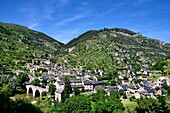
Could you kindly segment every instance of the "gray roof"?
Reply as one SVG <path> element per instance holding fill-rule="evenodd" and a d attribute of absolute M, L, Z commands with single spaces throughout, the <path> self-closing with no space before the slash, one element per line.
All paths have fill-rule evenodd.
<path fill-rule="evenodd" d="M 107 86 L 97 85 L 99 86 L 95 86 L 96 91 L 98 89 L 103 89 L 108 92 L 114 91 L 118 91 L 118 87 L 116 86 Z"/>
<path fill-rule="evenodd" d="M 107 86 L 106 88 L 108 92 L 117 91 L 118 91 L 118 87 L 116 86 Z"/>
<path fill-rule="evenodd" d="M 71 85 L 71 88 L 84 88 L 84 86 L 82 85 Z"/>
<path fill-rule="evenodd" d="M 92 82 L 88 80 L 84 80 L 86 81 L 83 81 L 84 85 L 92 85 Z"/>
<path fill-rule="evenodd" d="M 64 88 L 60 88 L 56 90 L 56 94 L 57 93 L 61 94 L 64 90 Z"/>
<path fill-rule="evenodd" d="M 127 91 L 128 85 L 119 85 L 124 89 L 122 90 Z"/>
<path fill-rule="evenodd" d="M 64 85 L 64 81 L 57 81 L 60 86 L 63 85 Z"/>
<path fill-rule="evenodd" d="M 162 93 L 165 94 L 166 94 L 166 90 L 163 88 L 161 88 Z"/>
<path fill-rule="evenodd" d="M 104 81 L 97 81 L 93 82 L 93 85 L 101 85 L 107 83 Z"/>
<path fill-rule="evenodd" d="M 79 80 L 70 80 L 70 83 L 81 83 L 83 81 Z"/>

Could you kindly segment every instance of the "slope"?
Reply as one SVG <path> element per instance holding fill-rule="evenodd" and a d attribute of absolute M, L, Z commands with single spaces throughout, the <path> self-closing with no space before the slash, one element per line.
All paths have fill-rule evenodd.
<path fill-rule="evenodd" d="M 68 51 L 64 55 L 60 61 L 62 63 L 69 66 L 69 67 L 80 68 L 87 70 L 102 70 L 106 72 L 119 69 L 127 68 L 132 66 L 134 69 L 138 70 L 144 67 L 148 68 L 150 66 L 148 65 L 153 65 L 155 60 L 159 59 L 164 58 L 170 55 L 170 46 L 165 43 L 158 40 L 145 37 L 138 33 L 136 33 L 126 29 L 116 28 L 111 29 L 103 28 L 105 29 L 97 30 L 92 30 L 85 33 L 79 36 L 78 38 L 74 39 L 68 43 L 65 47 L 65 51 Z"/>
<path fill-rule="evenodd" d="M 19 69 L 18 63 L 29 61 L 33 58 L 51 58 L 55 55 L 59 53 L 58 52 L 59 49 L 63 44 L 42 33 L 40 32 L 35 31 L 31 30 L 26 27 L 14 24 L 2 23 L 0 23 L 0 62 L 1 72 L 2 72 L 13 69 Z"/>

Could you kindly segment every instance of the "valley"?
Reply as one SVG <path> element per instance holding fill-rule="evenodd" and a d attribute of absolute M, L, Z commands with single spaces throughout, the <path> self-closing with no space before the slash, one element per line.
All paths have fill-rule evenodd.
<path fill-rule="evenodd" d="M 0 101 L 4 101 L 3 96 L 6 98 L 9 105 L 15 103 L 17 107 L 18 105 L 15 100 L 20 99 L 24 99 L 21 96 L 32 95 L 27 101 L 32 101 L 32 98 L 39 97 L 32 105 L 28 104 L 31 109 L 35 112 L 46 112 L 44 113 L 52 112 L 56 113 L 63 112 L 68 112 L 72 109 L 72 112 L 81 112 L 85 111 L 94 113 L 99 112 L 138 112 L 141 110 L 145 111 L 152 109 L 147 106 L 143 107 L 143 103 L 156 103 L 152 110 L 156 110 L 159 108 L 164 109 L 166 113 L 170 108 L 169 104 L 170 86 L 170 44 L 158 40 L 145 37 L 141 34 L 126 29 L 118 28 L 114 28 L 110 29 L 106 28 L 98 30 L 91 30 L 84 33 L 78 37 L 72 40 L 68 43 L 64 44 L 40 32 L 32 30 L 26 27 L 14 24 L 4 23 L 0 23 L 0 94 L 1 98 Z M 21 95 L 18 97 L 16 96 L 10 100 L 9 97 L 13 97 L 15 95 Z M 0 106 L 5 108 L 5 102 Z M 18 110 L 12 107 L 8 110 Z"/>

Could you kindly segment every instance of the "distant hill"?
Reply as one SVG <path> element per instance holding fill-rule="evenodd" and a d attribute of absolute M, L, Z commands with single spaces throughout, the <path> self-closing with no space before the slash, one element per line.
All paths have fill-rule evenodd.
<path fill-rule="evenodd" d="M 13 65 L 16 65 L 16 62 L 21 61 L 28 61 L 32 59 L 33 58 L 50 58 L 57 54 L 59 54 L 58 52 L 60 47 L 63 45 L 61 42 L 59 42 L 48 36 L 43 33 L 32 30 L 26 27 L 14 24 L 2 23 L 0 23 L 0 63 L 0 67 L 2 67 L 4 68 L 8 66 L 9 68 L 10 66 L 13 68 L 12 64 Z"/>
<path fill-rule="evenodd" d="M 1 69 L 0 70 L 0 74 L 4 70 L 9 71 L 7 70 L 23 68 L 20 64 L 23 62 L 31 61 L 31 59 L 40 58 L 51 59 L 57 59 L 58 62 L 69 67 L 77 68 L 81 68 L 85 70 L 102 70 L 106 72 L 113 71 L 120 69 L 132 67 L 136 70 L 143 68 L 147 68 L 152 65 L 159 59 L 165 58 L 170 56 L 170 44 L 167 44 L 158 40 L 145 37 L 138 33 L 125 29 L 120 28 L 116 28 L 110 29 L 106 28 L 99 30 L 92 30 L 88 31 L 66 44 L 64 44 L 40 32 L 32 30 L 26 27 L 14 24 L 4 23 L 0 23 L 0 65 Z"/>
<path fill-rule="evenodd" d="M 170 46 L 167 44 L 158 40 L 145 37 L 138 33 L 125 29 L 119 28 L 115 28 L 111 29 L 103 28 L 105 29 L 87 31 L 87 32 L 72 40 L 67 44 L 65 46 L 65 51 L 67 51 L 59 61 L 64 64 L 68 66 L 78 68 L 82 67 L 82 69 L 89 70 L 93 70 L 98 69 L 102 70 L 107 71 L 124 68 L 128 66 L 132 66 L 137 70 L 143 67 L 149 68 L 149 65 L 153 65 L 156 60 L 164 58 L 170 56 Z"/>

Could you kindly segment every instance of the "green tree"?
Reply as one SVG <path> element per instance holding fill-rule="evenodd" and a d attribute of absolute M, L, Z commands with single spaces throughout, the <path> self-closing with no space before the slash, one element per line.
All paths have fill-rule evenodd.
<path fill-rule="evenodd" d="M 96 100 L 96 102 L 94 102 L 91 104 L 92 108 L 92 112 L 95 113 L 116 113 L 121 112 L 126 108 L 124 108 L 122 103 L 121 102 L 119 98 L 118 93 L 113 91 L 114 92 L 111 92 L 110 96 L 106 95 L 102 93 L 100 93 L 100 96 L 101 96 L 104 97 L 101 102 L 101 99 Z M 99 96 L 99 95 L 92 95 L 95 96 Z M 102 94 L 104 95 L 101 95 Z"/>
<path fill-rule="evenodd" d="M 150 98 L 147 98 L 143 99 L 138 100 L 137 104 L 139 105 L 136 107 L 136 109 L 137 113 L 167 113 L 163 110 L 165 109 L 162 109 L 162 106 L 160 102 L 159 104 L 159 101 L 155 99 Z"/>
<path fill-rule="evenodd" d="M 162 88 L 164 88 L 167 92 L 166 91 L 167 95 L 170 95 L 170 86 L 168 86 L 165 82 L 162 86 Z"/>
<path fill-rule="evenodd" d="M 32 85 L 39 86 L 40 84 L 40 80 L 37 78 L 35 78 L 31 83 Z"/>
<path fill-rule="evenodd" d="M 1 88 L 0 91 L 0 112 L 4 111 L 2 112 L 4 113 L 8 113 L 9 110 L 10 112 L 10 101 L 11 101 L 9 97 L 9 93 L 8 95 L 6 88 L 4 89 L 3 87 L 3 91 Z"/>
<path fill-rule="evenodd" d="M 80 95 L 80 90 L 77 88 L 74 89 L 74 94 L 76 95 Z"/>
<path fill-rule="evenodd" d="M 123 89 L 120 89 L 119 91 L 119 95 L 122 96 L 124 93 Z"/>
<path fill-rule="evenodd" d="M 46 84 L 47 86 L 47 80 L 43 79 L 42 82 L 42 86 L 43 88 Z"/>
<path fill-rule="evenodd" d="M 125 93 L 123 95 L 123 99 L 127 99 L 127 97 Z"/>
<path fill-rule="evenodd" d="M 156 92 L 157 91 L 161 89 L 158 87 L 155 88 Z"/>
<path fill-rule="evenodd" d="M 19 99 L 14 100 L 16 101 L 12 101 L 11 105 L 12 109 L 11 108 L 11 113 L 42 113 L 42 111 L 37 107 L 33 105 L 25 100 Z"/>
<path fill-rule="evenodd" d="M 47 91 L 51 94 L 49 95 L 54 95 L 56 90 L 56 86 L 52 84 L 49 85 L 49 90 Z"/>
<path fill-rule="evenodd" d="M 12 90 L 7 83 L 7 85 L 4 84 L 0 89 L 1 92 L 5 93 L 7 97 L 12 95 Z"/>
<path fill-rule="evenodd" d="M 74 96 L 69 98 L 63 103 L 61 111 L 58 112 L 67 113 L 89 113 L 91 109 L 91 103 L 87 95 L 81 95 L 77 96 Z"/>
<path fill-rule="evenodd" d="M 64 91 L 62 99 L 63 103 L 68 97 L 69 99 L 69 96 L 72 92 L 72 88 L 71 87 L 69 78 L 66 76 L 64 79 L 64 85 L 65 83 L 64 87 Z"/>
<path fill-rule="evenodd" d="M 108 80 L 108 85 L 115 86 L 117 82 L 113 79 L 109 81 Z"/>
<path fill-rule="evenodd" d="M 29 80 L 29 78 L 27 74 L 23 73 L 22 73 L 18 75 L 17 78 L 19 84 L 22 85 L 27 81 Z"/>
<path fill-rule="evenodd" d="M 163 72 L 164 68 L 164 67 L 166 64 L 165 60 L 158 60 L 155 65 L 151 67 L 153 70 L 162 70 Z"/>
<path fill-rule="evenodd" d="M 19 100 L 17 99 L 14 101 L 10 99 L 9 91 L 10 93 L 10 90 L 6 87 L 8 86 L 5 86 L 1 88 L 0 91 L 0 112 L 5 113 L 42 113 L 40 109 L 37 107 L 36 107 L 30 103 L 24 100 L 19 99 Z"/>
<path fill-rule="evenodd" d="M 168 103 L 166 101 L 166 97 L 164 96 L 159 96 L 157 97 L 159 104 L 160 102 L 160 106 L 164 113 L 170 113 L 170 108 L 168 108 Z"/>

